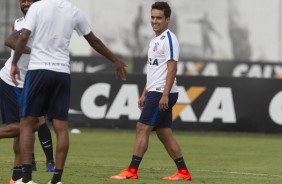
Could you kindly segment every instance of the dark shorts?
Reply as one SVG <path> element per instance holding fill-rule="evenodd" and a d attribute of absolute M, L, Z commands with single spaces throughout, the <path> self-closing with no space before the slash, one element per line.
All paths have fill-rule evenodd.
<path fill-rule="evenodd" d="M 154 127 L 154 129 L 161 128 L 171 128 L 172 126 L 172 109 L 175 104 L 176 104 L 178 97 L 178 93 L 170 93 L 169 98 L 169 109 L 168 109 L 164 111 L 160 112 L 158 106 L 159 106 L 159 102 L 163 94 L 164 93 L 156 92 L 148 92 L 142 112 L 139 119 L 139 122 L 145 124 L 149 125 Z"/>
<path fill-rule="evenodd" d="M 48 70 L 29 70 L 26 75 L 20 106 L 20 117 L 30 116 L 37 117 L 47 115 L 48 120 L 52 121 L 54 119 L 66 121 L 68 120 L 68 113 L 70 101 L 70 75 L 66 73 L 56 72 Z"/>
<path fill-rule="evenodd" d="M 1 114 L 3 123 L 8 124 L 18 122 L 20 122 L 19 110 L 19 106 L 22 89 L 10 85 L 6 83 L 0 78 L 0 102 Z"/>

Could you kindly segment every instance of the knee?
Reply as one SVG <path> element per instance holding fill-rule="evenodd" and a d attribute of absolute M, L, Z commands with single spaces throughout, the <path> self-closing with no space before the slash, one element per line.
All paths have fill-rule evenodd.
<path fill-rule="evenodd" d="M 136 126 L 136 133 L 139 134 L 150 134 L 152 128 L 151 127 L 151 126 L 138 122 Z"/>
<path fill-rule="evenodd" d="M 10 136 L 12 137 L 17 137 L 19 135 L 20 131 L 20 127 L 19 123 L 14 123 L 9 125 L 5 128 L 6 134 L 12 135 Z"/>
<path fill-rule="evenodd" d="M 20 126 L 19 125 L 16 125 L 12 126 L 8 126 L 7 129 L 8 132 L 11 132 L 15 134 L 18 134 L 20 130 Z"/>
<path fill-rule="evenodd" d="M 167 137 L 165 134 L 161 133 L 158 132 L 157 135 L 159 140 L 164 143 L 165 141 L 166 143 Z"/>
<path fill-rule="evenodd" d="M 141 123 L 138 122 L 136 125 L 136 130 L 137 132 L 143 129 L 141 128 L 143 127 Z"/>
<path fill-rule="evenodd" d="M 46 123 L 45 117 L 43 116 L 42 116 L 38 118 L 38 125 L 40 126 Z"/>

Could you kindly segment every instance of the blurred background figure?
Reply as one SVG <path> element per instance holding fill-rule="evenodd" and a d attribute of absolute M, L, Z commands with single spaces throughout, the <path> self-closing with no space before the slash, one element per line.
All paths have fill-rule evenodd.
<path fill-rule="evenodd" d="M 252 53 L 251 49 L 251 45 L 249 39 L 249 31 L 247 27 L 244 23 L 240 16 L 240 14 L 233 0 L 229 1 L 228 2 L 228 29 L 231 42 L 232 53 L 235 61 L 249 61 L 251 58 Z"/>
<path fill-rule="evenodd" d="M 202 18 L 201 18 L 194 20 L 188 20 L 188 22 L 192 22 L 197 23 L 200 25 L 202 40 L 202 57 L 206 59 L 206 58 L 210 58 L 214 55 L 215 51 L 215 49 L 213 45 L 211 35 L 212 33 L 218 37 L 219 38 L 221 38 L 221 36 L 217 30 L 214 27 L 212 23 L 209 19 L 208 13 L 206 12 L 205 12 Z"/>
<path fill-rule="evenodd" d="M 134 55 L 139 57 L 144 49 L 144 44 L 142 42 L 142 38 L 140 34 L 141 28 L 143 24 L 144 26 L 144 18 L 143 11 L 143 7 L 144 6 L 140 5 L 138 7 L 137 15 L 135 19 L 134 18 L 133 27 L 133 35 L 135 40 L 135 44 Z"/>

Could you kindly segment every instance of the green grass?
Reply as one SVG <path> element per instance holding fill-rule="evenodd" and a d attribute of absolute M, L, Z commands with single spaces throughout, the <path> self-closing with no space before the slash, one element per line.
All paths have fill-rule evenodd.
<path fill-rule="evenodd" d="M 275 184 L 282 183 L 282 135 L 257 134 L 237 133 L 203 132 L 176 132 L 175 130 L 174 134 L 182 148 L 183 154 L 192 175 L 193 180 L 192 184 Z M 162 181 L 162 177 L 173 174 L 176 170 L 174 163 L 169 157 L 153 132 L 151 136 L 149 148 L 140 166 L 139 173 L 139 180 L 117 181 L 108 179 L 109 176 L 117 174 L 129 164 L 132 154 L 132 149 L 135 137 L 135 132 L 130 130 L 112 130 L 82 129 L 82 134 L 70 134 L 71 144 L 63 176 L 63 184 L 97 184 L 110 183 L 117 184 L 122 183 L 145 184 L 175 183 L 176 182 Z M 13 164 L 12 147 L 12 139 L 0 140 L 0 184 L 8 183 L 11 176 L 11 168 Z M 40 184 L 47 184 L 53 175 L 45 172 L 45 157 L 37 139 L 36 141 L 35 152 L 37 161 L 38 171 L 33 173 L 33 179 Z M 176 183 L 186 183 L 185 181 L 180 181 Z M 54 131 L 52 133 L 54 140 L 55 138 Z"/>

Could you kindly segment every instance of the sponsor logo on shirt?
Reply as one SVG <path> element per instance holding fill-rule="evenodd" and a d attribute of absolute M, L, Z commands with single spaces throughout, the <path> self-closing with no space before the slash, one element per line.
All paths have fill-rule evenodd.
<path fill-rule="evenodd" d="M 23 20 L 24 18 L 23 17 L 19 19 L 18 18 L 16 22 L 19 22 Z"/>
<path fill-rule="evenodd" d="M 165 39 L 166 36 L 164 35 L 159 39 L 161 40 Z"/>
<path fill-rule="evenodd" d="M 57 63 L 45 62 L 45 64 L 44 62 L 45 66 L 49 66 L 57 68 L 64 67 L 70 68 L 69 67 L 69 65 L 64 63 Z"/>
<path fill-rule="evenodd" d="M 157 42 L 156 42 L 154 47 L 153 50 L 155 53 L 158 49 L 158 47 L 159 43 Z"/>
<path fill-rule="evenodd" d="M 159 91 L 163 91 L 165 89 L 161 87 L 157 87 L 156 90 Z"/>
<path fill-rule="evenodd" d="M 156 59 L 149 58 L 148 61 L 149 66 L 150 65 L 154 65 L 158 66 L 158 60 Z"/>

